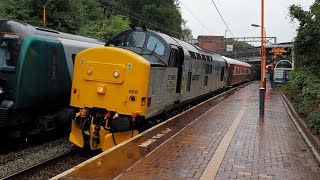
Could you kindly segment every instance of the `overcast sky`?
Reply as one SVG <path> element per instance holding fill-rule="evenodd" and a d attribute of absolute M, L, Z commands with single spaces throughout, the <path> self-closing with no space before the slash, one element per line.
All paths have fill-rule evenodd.
<path fill-rule="evenodd" d="M 251 24 L 261 24 L 261 0 L 214 0 L 220 12 L 225 20 L 231 31 L 235 37 L 255 37 L 260 36 L 260 28 L 255 27 L 251 27 Z M 224 36 L 227 29 L 214 6 L 211 0 L 179 0 L 183 18 L 187 21 L 187 25 L 192 31 L 195 38 L 199 35 L 219 35 Z M 298 23 L 293 23 L 289 15 L 288 7 L 293 4 L 299 4 L 306 10 L 308 10 L 310 6 L 315 0 L 265 0 L 265 24 L 267 36 L 277 37 L 277 43 L 292 41 L 296 34 L 296 30 L 298 26 Z M 202 24 L 195 18 L 191 14 L 187 9 L 188 9 L 199 19 Z M 226 33 L 227 38 L 231 36 L 231 32 Z"/>

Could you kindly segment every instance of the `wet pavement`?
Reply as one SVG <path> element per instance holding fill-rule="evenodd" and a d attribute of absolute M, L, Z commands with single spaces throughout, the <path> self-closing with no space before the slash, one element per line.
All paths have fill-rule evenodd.
<path fill-rule="evenodd" d="M 316 161 L 291 121 L 286 111 L 278 90 L 268 90 L 266 94 L 266 107 L 264 120 L 259 118 L 259 82 L 254 82 L 236 92 L 230 92 L 189 111 L 173 120 L 153 129 L 130 142 L 110 152 L 103 153 L 93 160 L 73 169 L 56 178 L 79 179 L 156 179 L 320 179 L 320 170 Z"/>

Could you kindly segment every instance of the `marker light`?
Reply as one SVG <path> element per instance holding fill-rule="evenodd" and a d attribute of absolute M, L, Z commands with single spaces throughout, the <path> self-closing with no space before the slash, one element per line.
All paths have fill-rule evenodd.
<path fill-rule="evenodd" d="M 114 75 L 115 78 L 118 78 L 119 76 L 119 72 L 118 71 L 114 71 L 113 75 Z"/>
<path fill-rule="evenodd" d="M 87 74 L 90 75 L 91 75 L 93 71 L 91 70 L 93 69 L 89 68 L 87 70 Z"/>

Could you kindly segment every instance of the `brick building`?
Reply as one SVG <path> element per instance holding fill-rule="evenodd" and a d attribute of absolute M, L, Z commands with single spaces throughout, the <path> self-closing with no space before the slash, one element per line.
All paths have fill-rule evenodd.
<path fill-rule="evenodd" d="M 224 36 L 207 36 L 202 35 L 198 36 L 197 42 L 194 44 L 200 47 L 205 50 L 212 52 L 216 52 L 216 53 L 225 51 L 224 50 Z"/>

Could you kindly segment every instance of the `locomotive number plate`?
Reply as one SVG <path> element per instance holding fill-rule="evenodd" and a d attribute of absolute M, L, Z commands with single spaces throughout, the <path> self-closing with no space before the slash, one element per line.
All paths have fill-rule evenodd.
<path fill-rule="evenodd" d="M 138 94 L 138 90 L 136 90 L 130 89 L 129 92 L 131 94 Z"/>

